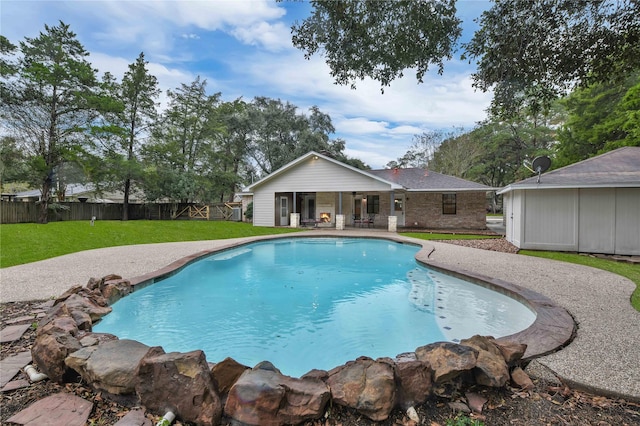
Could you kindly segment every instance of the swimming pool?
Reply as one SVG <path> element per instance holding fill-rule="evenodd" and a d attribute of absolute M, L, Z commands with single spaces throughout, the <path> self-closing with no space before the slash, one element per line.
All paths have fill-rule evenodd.
<path fill-rule="evenodd" d="M 229 356 L 246 365 L 251 366 L 268 359 L 286 375 L 299 376 L 314 368 L 329 369 L 364 355 L 374 358 L 395 355 L 435 341 L 456 341 L 476 334 L 505 336 L 527 328 L 535 319 L 535 314 L 524 305 L 504 295 L 421 266 L 413 259 L 420 247 L 381 239 L 345 238 L 287 238 L 254 243 L 214 254 L 192 263 L 173 275 L 135 292 L 112 305 L 113 311 L 94 326 L 94 331 L 113 333 L 119 337 L 137 340 L 148 345 L 161 346 L 168 352 L 203 349 L 209 361 L 217 362 Z"/>

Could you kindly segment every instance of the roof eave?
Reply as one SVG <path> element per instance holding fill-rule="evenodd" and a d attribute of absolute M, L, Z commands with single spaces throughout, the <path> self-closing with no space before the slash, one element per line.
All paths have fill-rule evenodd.
<path fill-rule="evenodd" d="M 497 190 L 498 188 L 487 187 L 489 188 L 443 188 L 423 189 L 417 188 L 411 189 L 407 189 L 407 192 L 492 192 Z"/>
<path fill-rule="evenodd" d="M 612 183 L 590 184 L 546 184 L 542 183 L 538 184 L 514 185 L 509 185 L 496 192 L 500 195 L 515 190 L 548 189 L 577 189 L 600 188 L 640 188 L 640 182 L 633 182 L 629 183 Z"/>

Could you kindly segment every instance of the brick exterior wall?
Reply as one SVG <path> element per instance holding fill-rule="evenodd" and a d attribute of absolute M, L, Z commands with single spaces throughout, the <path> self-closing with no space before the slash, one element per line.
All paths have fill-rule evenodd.
<path fill-rule="evenodd" d="M 443 214 L 442 199 L 442 193 L 407 193 L 407 199 L 405 203 L 405 226 L 433 229 L 476 229 L 474 230 L 486 229 L 486 197 L 485 192 L 461 192 L 456 194 L 456 214 Z"/>
<path fill-rule="evenodd" d="M 480 230 L 486 229 L 486 192 L 461 192 L 456 194 L 456 214 L 443 214 L 442 201 L 442 193 L 405 193 L 405 227 L 410 228 L 445 229 L 457 229 Z M 375 227 L 387 227 L 387 218 L 391 210 L 391 202 L 390 193 L 378 193 L 368 192 L 363 195 L 380 195 L 380 213 L 375 218 Z"/>

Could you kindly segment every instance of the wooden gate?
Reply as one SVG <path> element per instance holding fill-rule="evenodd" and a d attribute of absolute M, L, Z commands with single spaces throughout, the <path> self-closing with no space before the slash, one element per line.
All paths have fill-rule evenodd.
<path fill-rule="evenodd" d="M 183 209 L 178 213 L 171 218 L 176 219 L 188 211 L 188 217 L 191 219 L 202 219 L 209 220 L 210 214 L 210 209 L 208 205 L 201 206 L 189 205 Z"/>

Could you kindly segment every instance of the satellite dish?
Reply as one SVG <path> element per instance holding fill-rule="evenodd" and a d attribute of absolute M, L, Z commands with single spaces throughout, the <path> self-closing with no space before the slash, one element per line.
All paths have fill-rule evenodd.
<path fill-rule="evenodd" d="M 538 173 L 538 177 L 537 181 L 539 184 L 541 174 L 548 170 L 551 165 L 551 159 L 546 156 L 539 156 L 533 159 L 532 166 L 533 170 Z"/>

